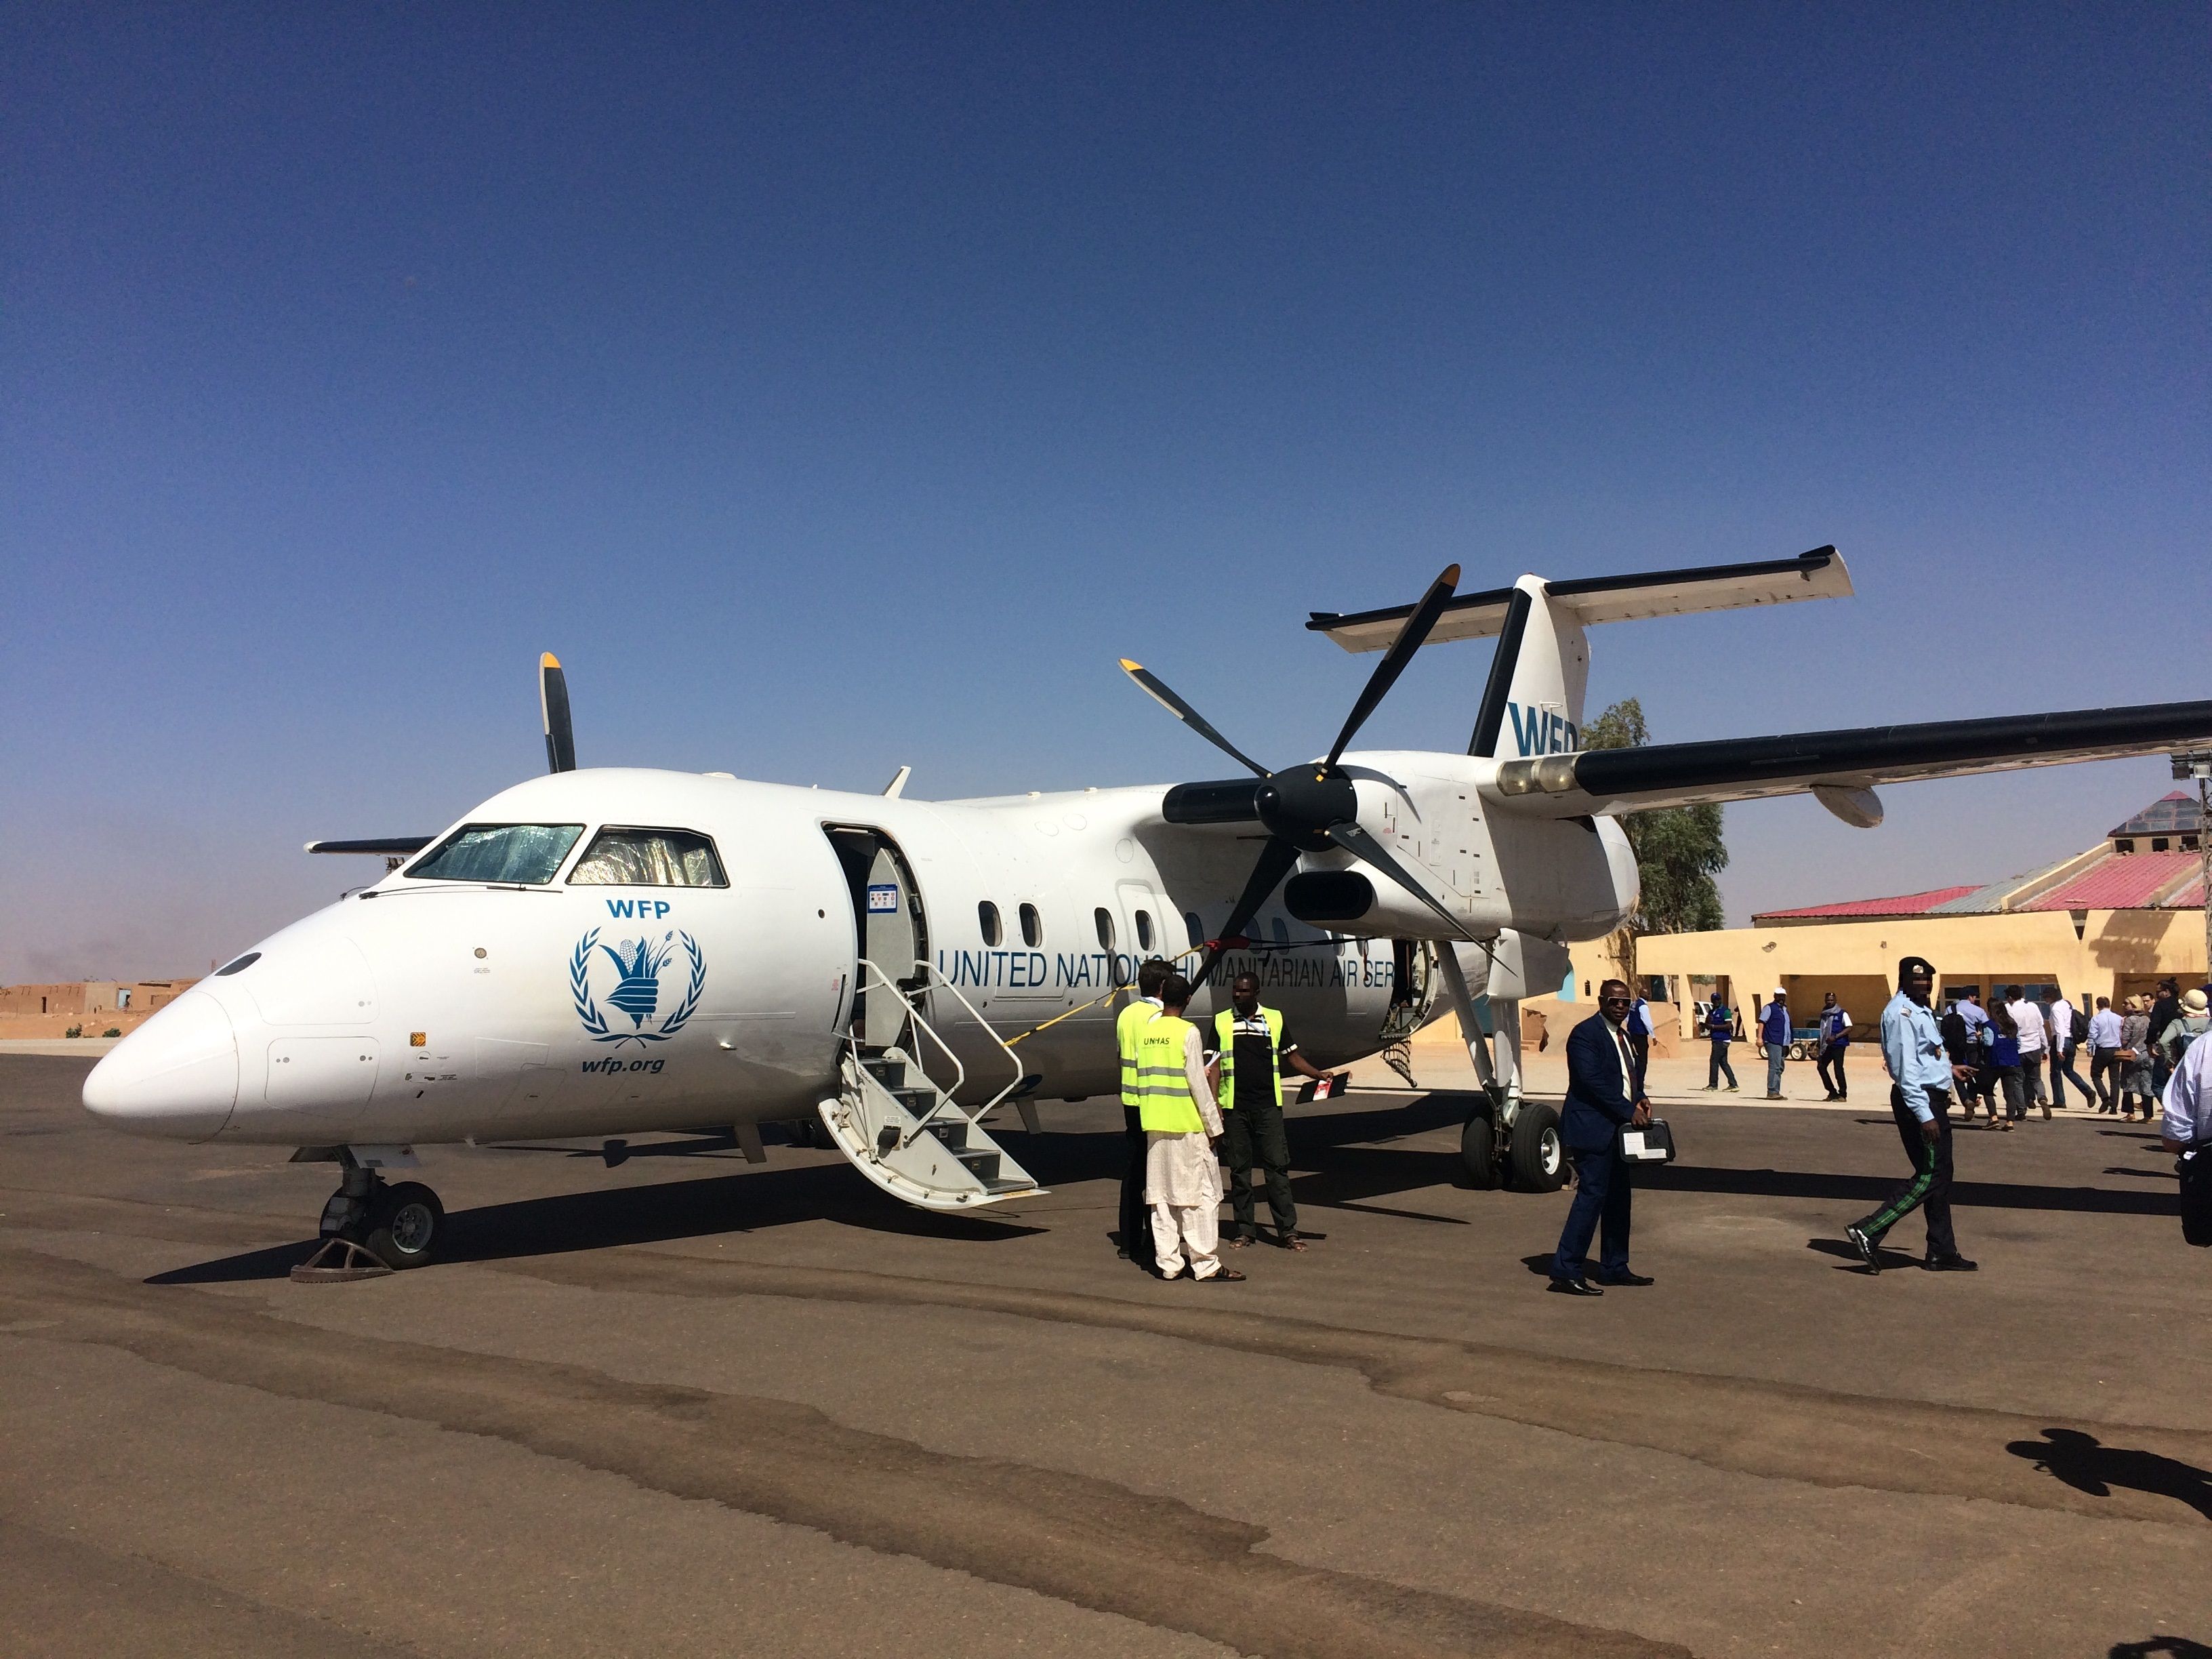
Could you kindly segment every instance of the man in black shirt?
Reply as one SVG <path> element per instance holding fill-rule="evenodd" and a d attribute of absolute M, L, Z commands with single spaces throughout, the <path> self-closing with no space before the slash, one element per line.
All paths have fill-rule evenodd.
<path fill-rule="evenodd" d="M 1216 1015 L 1218 1101 L 1224 1116 L 1233 1218 L 1228 1243 L 1241 1248 L 1257 1237 L 1252 1176 L 1255 1162 L 1262 1165 L 1279 1244 L 1297 1251 L 1307 1248 L 1297 1237 L 1296 1211 L 1288 1176 L 1289 1155 L 1281 1103 L 1281 1063 L 1316 1080 L 1328 1075 L 1305 1060 L 1288 1032 L 1281 1012 L 1260 1004 L 1257 977 L 1246 972 L 1232 981 L 1232 1006 Z"/>
<path fill-rule="evenodd" d="M 2170 977 L 2159 981 L 2158 995 L 2148 1016 L 2148 1042 L 2152 1064 L 2153 1097 L 2161 1099 L 2172 1069 L 2162 1051 L 2161 1040 L 2168 1026 L 2183 1017 L 2177 980 Z"/>

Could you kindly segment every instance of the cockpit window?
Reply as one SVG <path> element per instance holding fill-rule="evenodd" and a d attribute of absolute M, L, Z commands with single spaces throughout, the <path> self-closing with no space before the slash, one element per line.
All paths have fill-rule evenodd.
<path fill-rule="evenodd" d="M 459 830 L 404 871 L 410 878 L 542 885 L 550 881 L 583 830 L 582 824 L 468 824 Z"/>
<path fill-rule="evenodd" d="M 718 888 L 728 885 L 711 840 L 703 835 L 679 830 L 608 827 L 599 832 L 568 879 L 571 884 L 650 885 Z"/>

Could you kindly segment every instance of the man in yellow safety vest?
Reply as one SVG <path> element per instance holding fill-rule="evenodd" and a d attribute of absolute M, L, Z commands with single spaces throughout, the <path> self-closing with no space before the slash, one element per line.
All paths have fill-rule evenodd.
<path fill-rule="evenodd" d="M 1165 1280 L 1188 1274 L 1194 1282 L 1241 1281 L 1244 1274 L 1221 1266 L 1218 1253 L 1218 1213 L 1222 1192 L 1216 1150 L 1223 1127 L 1207 1079 L 1204 1050 L 1197 1029 L 1182 1017 L 1193 992 L 1188 981 L 1175 974 L 1161 987 L 1161 1012 L 1136 1029 L 1134 1086 L 1146 1140 L 1146 1195 L 1151 1206 L 1157 1272 Z"/>
<path fill-rule="evenodd" d="M 1167 963 L 1155 957 L 1139 964 L 1137 978 L 1137 995 L 1117 1014 L 1115 1030 L 1121 1068 L 1121 1084 L 1128 1156 L 1121 1189 L 1119 1255 L 1151 1270 L 1155 1263 L 1149 1212 L 1146 1201 L 1146 1139 L 1140 1115 L 1140 1099 L 1136 1091 L 1136 1032 L 1160 1012 L 1159 991 L 1173 971 Z"/>
<path fill-rule="evenodd" d="M 1288 1176 L 1289 1156 L 1281 1098 L 1281 1064 L 1285 1060 L 1300 1073 L 1319 1080 L 1328 1075 L 1308 1061 L 1287 1036 L 1282 1012 L 1260 1004 L 1258 977 L 1249 972 L 1237 975 L 1231 986 L 1232 1006 L 1216 1015 L 1219 1105 L 1226 1122 L 1225 1151 L 1230 1170 L 1232 1220 L 1229 1244 L 1240 1249 L 1257 1237 L 1252 1176 L 1255 1160 L 1263 1167 L 1277 1244 L 1300 1252 L 1308 1247 L 1297 1236 L 1296 1208 Z"/>

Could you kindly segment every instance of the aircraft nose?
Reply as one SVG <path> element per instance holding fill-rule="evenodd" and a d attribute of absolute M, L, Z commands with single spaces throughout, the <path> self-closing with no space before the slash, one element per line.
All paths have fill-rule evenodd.
<path fill-rule="evenodd" d="M 211 994 L 189 993 L 155 1014 L 102 1058 L 86 1079 L 82 1097 L 87 1110 L 125 1133 L 195 1139 L 211 1137 L 225 1125 L 235 1103 L 240 1079 L 237 1041 L 232 1020 Z"/>

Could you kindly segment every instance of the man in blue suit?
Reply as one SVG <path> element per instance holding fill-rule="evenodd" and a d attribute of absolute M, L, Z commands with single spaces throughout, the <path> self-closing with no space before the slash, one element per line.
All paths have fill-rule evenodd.
<path fill-rule="evenodd" d="M 1569 1080 L 1560 1125 L 1561 1139 L 1577 1170 L 1577 1188 L 1550 1271 L 1550 1291 L 1579 1296 L 1601 1296 L 1599 1285 L 1646 1285 L 1653 1280 L 1630 1270 L 1631 1168 L 1620 1153 L 1620 1133 L 1624 1126 L 1650 1122 L 1650 1104 L 1625 1025 L 1633 1003 L 1629 988 L 1622 981 L 1608 980 L 1599 988 L 1600 1013 L 1576 1026 L 1566 1043 Z M 1601 1223 L 1601 1253 L 1594 1285 L 1588 1274 L 1587 1251 Z"/>

